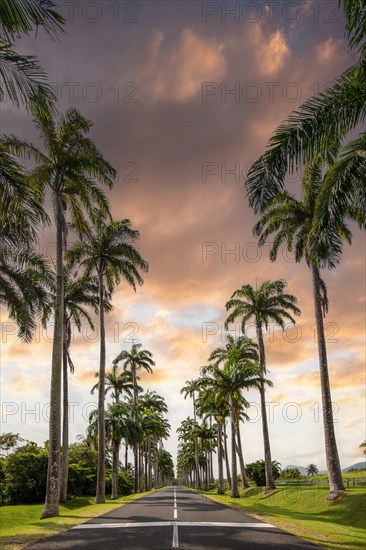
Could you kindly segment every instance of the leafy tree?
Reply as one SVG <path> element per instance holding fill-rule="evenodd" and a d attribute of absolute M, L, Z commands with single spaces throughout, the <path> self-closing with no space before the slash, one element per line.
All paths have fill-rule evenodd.
<path fill-rule="evenodd" d="M 266 364 L 265 349 L 263 335 L 263 330 L 268 328 L 270 322 L 276 323 L 283 329 L 287 320 L 294 324 L 295 321 L 291 314 L 300 315 L 300 309 L 296 306 L 297 300 L 293 295 L 283 292 L 287 284 L 284 280 L 266 281 L 262 283 L 256 290 L 249 284 L 243 286 L 234 292 L 231 298 L 226 304 L 226 310 L 232 310 L 227 319 L 225 325 L 234 322 L 237 318 L 241 318 L 241 329 L 244 334 L 249 323 L 253 320 L 255 324 L 259 355 L 259 362 L 262 368 L 263 376 L 266 374 Z M 260 392 L 262 424 L 267 486 L 268 491 L 275 488 L 274 480 L 272 476 L 271 459 L 271 453 L 265 399 L 265 390 L 263 382 L 259 387 Z"/>
<path fill-rule="evenodd" d="M 6 452 L 7 452 L 12 449 L 19 445 L 20 442 L 24 441 L 24 439 L 20 437 L 20 433 L 15 433 L 7 432 L 9 433 L 4 433 L 0 435 L 0 449 L 5 451 Z"/>
<path fill-rule="evenodd" d="M 359 446 L 359 448 L 363 448 L 363 454 L 366 454 L 366 441 L 363 441 Z"/>

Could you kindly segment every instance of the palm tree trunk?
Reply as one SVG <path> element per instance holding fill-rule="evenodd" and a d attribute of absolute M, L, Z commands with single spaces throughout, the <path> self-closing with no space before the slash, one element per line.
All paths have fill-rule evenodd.
<path fill-rule="evenodd" d="M 120 440 L 112 438 L 112 488 L 111 499 L 118 499 L 118 487 L 119 471 L 118 473 L 119 467 L 119 454 Z"/>
<path fill-rule="evenodd" d="M 262 423 L 263 439 L 264 447 L 265 469 L 266 491 L 274 490 L 275 486 L 273 476 L 270 444 L 268 426 L 265 398 L 265 392 L 264 383 L 261 382 L 259 390 L 260 394 Z M 262 329 L 261 325 L 257 325 L 257 336 L 259 352 L 259 360 L 263 373 L 263 377 L 266 372 L 266 367 L 265 352 Z"/>
<path fill-rule="evenodd" d="M 237 498 L 240 496 L 239 494 L 237 474 L 236 446 L 236 427 L 235 412 L 235 408 L 234 404 L 231 399 L 230 408 L 231 435 L 231 448 L 232 470 L 232 474 L 231 497 L 233 498 Z"/>
<path fill-rule="evenodd" d="M 149 477 L 148 490 L 151 491 L 152 489 L 152 436 L 149 436 Z"/>
<path fill-rule="evenodd" d="M 231 489 L 232 485 L 229 460 L 228 453 L 227 443 L 226 424 L 225 419 L 224 422 L 223 426 L 224 438 L 224 445 L 225 459 L 227 476 L 227 480 L 229 489 Z"/>
<path fill-rule="evenodd" d="M 198 443 L 198 439 L 195 435 L 194 441 L 195 449 L 195 455 L 196 475 L 196 487 L 199 491 L 201 488 L 200 470 L 199 461 L 199 452 Z M 194 422 L 196 425 L 196 408 L 194 394 L 193 396 L 193 404 Z"/>
<path fill-rule="evenodd" d="M 222 420 L 218 420 L 218 475 L 218 494 L 224 494 L 225 492 L 224 484 L 223 469 L 223 455 L 222 432 Z"/>
<path fill-rule="evenodd" d="M 104 408 L 105 396 L 105 369 L 106 357 L 105 334 L 104 309 L 104 295 L 103 272 L 101 266 L 98 271 L 99 287 L 99 310 L 100 332 L 100 356 L 99 379 L 98 404 L 98 462 L 97 477 L 96 500 L 97 504 L 105 502 L 105 412 Z"/>
<path fill-rule="evenodd" d="M 138 446 L 135 442 L 133 446 L 134 462 L 134 493 L 138 493 L 139 487 L 139 471 L 138 450 Z M 138 391 L 137 383 L 136 368 L 132 366 L 133 386 L 133 391 L 134 413 L 134 417 L 136 423 L 137 421 L 137 413 Z"/>
<path fill-rule="evenodd" d="M 56 193 L 55 199 L 56 229 L 56 295 L 52 358 L 50 398 L 49 439 L 49 452 L 45 504 L 41 518 L 42 519 L 59 515 L 60 478 L 60 454 L 61 432 L 61 389 L 62 367 L 63 343 L 64 291 L 63 256 L 63 218 L 61 200 L 60 195 Z"/>
<path fill-rule="evenodd" d="M 128 445 L 126 440 L 125 442 L 125 469 L 127 473 L 128 470 Z"/>
<path fill-rule="evenodd" d="M 320 276 L 318 268 L 312 264 L 313 297 L 315 313 L 318 347 L 321 389 L 325 445 L 326 457 L 330 491 L 330 496 L 335 497 L 345 490 L 342 478 L 334 428 L 332 404 L 328 368 L 326 346 L 321 303 L 320 284 Z"/>
<path fill-rule="evenodd" d="M 67 322 L 64 322 L 63 360 L 63 409 L 62 432 L 62 451 L 61 458 L 60 501 L 62 504 L 67 502 L 68 472 L 68 457 L 69 435 L 68 403 L 68 370 L 67 349 L 68 345 L 67 338 Z"/>
<path fill-rule="evenodd" d="M 240 427 L 239 422 L 236 423 L 237 445 L 237 452 L 239 459 L 240 468 L 242 480 L 242 484 L 243 488 L 247 488 L 250 486 L 249 485 L 247 481 L 245 467 L 242 449 L 241 437 L 240 432 Z"/>

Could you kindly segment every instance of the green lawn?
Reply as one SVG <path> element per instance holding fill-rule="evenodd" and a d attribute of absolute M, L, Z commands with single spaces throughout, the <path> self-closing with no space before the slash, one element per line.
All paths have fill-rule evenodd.
<path fill-rule="evenodd" d="M 232 499 L 228 495 L 220 496 L 213 491 L 202 493 L 220 502 L 242 508 L 249 513 L 282 529 L 298 535 L 311 542 L 333 550 L 337 549 L 360 550 L 365 548 L 366 538 L 366 487 L 352 487 L 348 489 L 345 495 L 336 501 L 332 502 L 327 501 L 326 497 L 329 491 L 328 486 L 321 484 L 298 486 L 283 486 L 278 488 L 270 494 L 264 494 L 262 488 L 254 487 L 247 489 L 239 499 Z"/>
<path fill-rule="evenodd" d="M 4 506 L 0 507 L 0 546 L 1 550 L 18 550 L 22 548 L 27 544 L 38 539 L 52 535 L 78 524 L 86 521 L 91 518 L 101 515 L 135 499 L 140 498 L 148 493 L 138 493 L 140 494 L 122 497 L 117 500 L 106 499 L 106 503 L 96 505 L 94 497 L 81 497 L 75 498 L 65 505 L 60 505 L 60 516 L 56 518 L 52 518 L 39 520 L 43 509 L 43 504 L 27 505 L 20 505 Z"/>

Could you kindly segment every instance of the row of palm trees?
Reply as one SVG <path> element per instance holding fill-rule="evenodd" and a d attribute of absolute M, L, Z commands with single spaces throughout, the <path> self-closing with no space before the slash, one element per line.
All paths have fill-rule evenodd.
<path fill-rule="evenodd" d="M 226 458 L 227 479 L 231 488 L 232 497 L 239 497 L 237 478 L 237 455 L 239 460 L 243 486 L 247 486 L 245 469 L 240 432 L 240 422 L 248 418 L 246 411 L 248 404 L 243 395 L 243 389 L 257 388 L 260 395 L 265 464 L 266 490 L 269 491 L 275 488 L 272 471 L 272 464 L 265 398 L 265 385 L 272 385 L 266 377 L 266 359 L 263 332 L 273 321 L 283 328 L 287 321 L 294 323 L 293 315 L 299 315 L 300 311 L 296 304 L 297 300 L 294 296 L 285 292 L 286 282 L 282 280 L 263 282 L 256 290 L 249 284 L 235 291 L 225 307 L 230 312 L 226 321 L 226 325 L 240 318 L 243 335 L 238 338 L 228 337 L 225 347 L 215 349 L 209 356 L 209 364 L 201 368 L 201 376 L 197 380 L 187 381 L 181 392 L 194 398 L 194 414 L 193 425 L 195 429 L 197 411 L 215 422 L 217 435 L 219 485 L 218 489 L 219 495 L 224 493 L 223 458 Z M 198 438 L 193 428 L 192 435 L 195 453 L 195 485 L 200 488 L 199 465 L 199 449 Z M 231 444 L 231 472 L 230 470 L 226 445 L 226 418 L 230 418 Z M 247 328 L 254 320 L 257 342 L 245 335 Z M 179 450 L 179 459 L 184 455 L 184 443 Z M 178 469 L 183 466 L 178 459 Z"/>
<path fill-rule="evenodd" d="M 112 402 L 108 404 L 105 414 L 105 424 L 107 448 L 110 447 L 112 458 L 112 499 L 118 498 L 119 451 L 123 439 L 125 447 L 125 455 L 124 468 L 128 469 L 128 449 L 133 448 L 134 464 L 134 492 L 147 491 L 159 487 L 174 476 L 172 459 L 170 455 L 163 447 L 163 440 L 168 438 L 170 431 L 170 425 L 164 416 L 168 411 L 167 405 L 162 397 L 155 392 L 147 390 L 144 394 L 138 383 L 138 371 L 144 369 L 148 372 L 152 372 L 153 361 L 151 351 L 140 349 L 142 344 L 133 344 L 130 351 L 124 350 L 113 360 L 112 369 L 105 373 L 104 383 L 105 395 L 111 392 Z M 99 410 L 97 409 L 90 414 L 88 433 L 89 438 L 94 441 L 97 448 L 99 444 L 98 438 Z M 100 388 L 100 379 L 92 388 L 91 393 Z M 99 371 L 95 374 L 99 378 Z"/>
<path fill-rule="evenodd" d="M 67 408 L 68 403 L 67 372 L 69 366 L 74 369 L 70 354 L 70 329 L 72 320 L 80 330 L 83 321 L 93 327 L 93 320 L 86 308 L 90 307 L 99 315 L 100 337 L 100 352 L 98 414 L 98 473 L 96 502 L 105 502 L 105 438 L 104 393 L 106 351 L 105 334 L 105 315 L 111 308 L 111 295 L 122 279 L 135 290 L 137 286 L 143 284 L 142 274 L 148 272 L 148 265 L 135 246 L 140 236 L 128 219 L 113 220 L 110 213 L 108 199 L 101 186 L 112 187 L 116 171 L 88 135 L 93 124 L 74 109 L 69 109 L 63 114 L 57 113 L 51 88 L 47 83 L 47 76 L 34 56 L 20 56 L 14 49 L 15 36 L 30 33 L 35 27 L 42 26 L 54 38 L 65 23 L 52 0 L 10 0 L 0 9 L 0 98 L 7 96 L 17 106 L 23 104 L 30 112 L 41 143 L 40 147 L 14 135 L 2 135 L 0 141 L 0 180 L 1 184 L 0 207 L 0 301 L 7 307 L 9 315 L 19 326 L 18 335 L 25 341 L 31 341 L 37 321 L 41 317 L 45 323 L 52 314 L 54 321 L 50 398 L 49 459 L 45 506 L 42 517 L 51 517 L 59 514 L 59 500 L 65 500 L 67 488 L 67 455 L 68 441 Z M 56 254 L 54 272 L 45 258 L 36 253 L 36 244 L 43 229 L 53 223 L 56 235 Z M 79 241 L 68 248 L 68 238 L 71 231 Z M 44 205 L 52 203 L 53 217 L 49 216 Z M 63 384 L 63 423 L 61 423 L 61 388 Z M 63 448 L 60 468 L 61 430 L 63 434 Z"/>

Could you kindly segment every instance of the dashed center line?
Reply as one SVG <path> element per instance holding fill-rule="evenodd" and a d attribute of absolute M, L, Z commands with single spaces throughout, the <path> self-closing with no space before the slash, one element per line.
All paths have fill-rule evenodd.
<path fill-rule="evenodd" d="M 175 522 L 173 528 L 173 533 L 172 548 L 178 548 L 179 546 L 178 530 L 178 526 L 177 522 Z M 174 507 L 173 516 L 175 520 L 176 520 L 178 516 L 177 509 L 176 487 L 174 487 Z"/>

